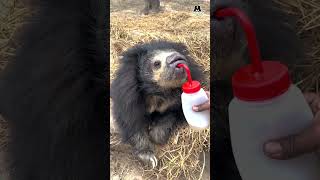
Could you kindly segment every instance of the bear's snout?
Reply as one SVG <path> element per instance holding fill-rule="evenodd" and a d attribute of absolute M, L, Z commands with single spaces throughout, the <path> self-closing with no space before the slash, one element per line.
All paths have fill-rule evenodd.
<path fill-rule="evenodd" d="M 176 52 L 172 54 L 166 58 L 166 62 L 170 67 L 175 68 L 176 68 L 178 64 L 183 63 L 181 64 L 186 64 L 186 60 L 185 56 L 181 55 L 182 54 Z"/>

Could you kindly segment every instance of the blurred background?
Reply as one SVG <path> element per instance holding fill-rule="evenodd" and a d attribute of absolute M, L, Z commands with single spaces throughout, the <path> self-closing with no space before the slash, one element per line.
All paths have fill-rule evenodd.
<path fill-rule="evenodd" d="M 19 33 L 19 30 L 25 21 L 24 18 L 30 15 L 31 11 L 29 11 L 25 8 L 25 4 L 18 0 L 0 0 L 0 72 L 4 68 L 7 63 L 14 55 L 15 49 L 18 45 L 15 34 Z M 9 142 L 7 123 L 0 115 L 0 180 L 9 180 L 8 174 L 8 159 L 6 159 L 7 146 L 8 140 Z"/>
<path fill-rule="evenodd" d="M 304 44 L 304 49 L 307 55 L 305 62 L 296 66 L 296 72 L 295 82 L 302 90 L 307 91 L 313 91 L 319 93 L 320 67 L 320 0 L 274 0 L 279 6 L 282 10 L 290 15 L 298 17 L 296 24 L 298 35 L 302 40 L 303 46 Z"/>

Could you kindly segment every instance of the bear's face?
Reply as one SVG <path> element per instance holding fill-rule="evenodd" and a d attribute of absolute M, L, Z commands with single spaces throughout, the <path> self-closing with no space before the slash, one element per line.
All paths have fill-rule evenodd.
<path fill-rule="evenodd" d="M 186 81 L 187 75 L 184 69 L 176 67 L 179 64 L 184 64 L 188 65 L 188 58 L 183 55 L 177 51 L 173 49 L 157 49 L 153 50 L 149 50 L 141 56 L 139 58 L 139 64 L 140 70 L 139 68 L 140 78 L 147 82 L 151 82 L 155 83 L 161 87 L 166 88 L 175 88 L 180 87 Z"/>

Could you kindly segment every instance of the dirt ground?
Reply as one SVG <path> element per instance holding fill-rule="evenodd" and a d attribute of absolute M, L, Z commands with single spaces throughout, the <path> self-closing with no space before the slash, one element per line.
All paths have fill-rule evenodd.
<path fill-rule="evenodd" d="M 170 11 L 193 11 L 195 6 L 198 5 L 208 4 L 210 2 L 207 0 L 160 0 L 161 2 L 161 7 L 163 10 Z M 111 13 L 120 11 L 124 12 L 139 13 L 144 7 L 144 0 L 111 0 L 110 7 L 110 9 Z M 209 6 L 205 5 L 207 6 L 201 6 L 201 10 L 206 13 L 209 13 Z"/>

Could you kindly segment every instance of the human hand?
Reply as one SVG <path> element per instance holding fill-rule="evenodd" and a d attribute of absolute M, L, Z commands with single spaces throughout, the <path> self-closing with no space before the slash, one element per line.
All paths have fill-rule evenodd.
<path fill-rule="evenodd" d="M 274 140 L 269 141 L 264 144 L 264 153 L 269 157 L 273 159 L 285 160 L 293 158 L 299 156 L 303 154 L 312 152 L 316 151 L 320 149 L 320 98 L 318 94 L 311 93 L 304 94 L 306 100 L 310 106 L 313 112 L 314 116 L 314 120 L 312 125 L 298 134 L 292 135 Z"/>
<path fill-rule="evenodd" d="M 206 91 L 207 96 L 209 99 L 208 101 L 202 104 L 195 106 L 192 107 L 193 110 L 197 112 L 203 111 L 205 110 L 209 110 L 210 108 L 210 92 L 208 91 Z"/>

